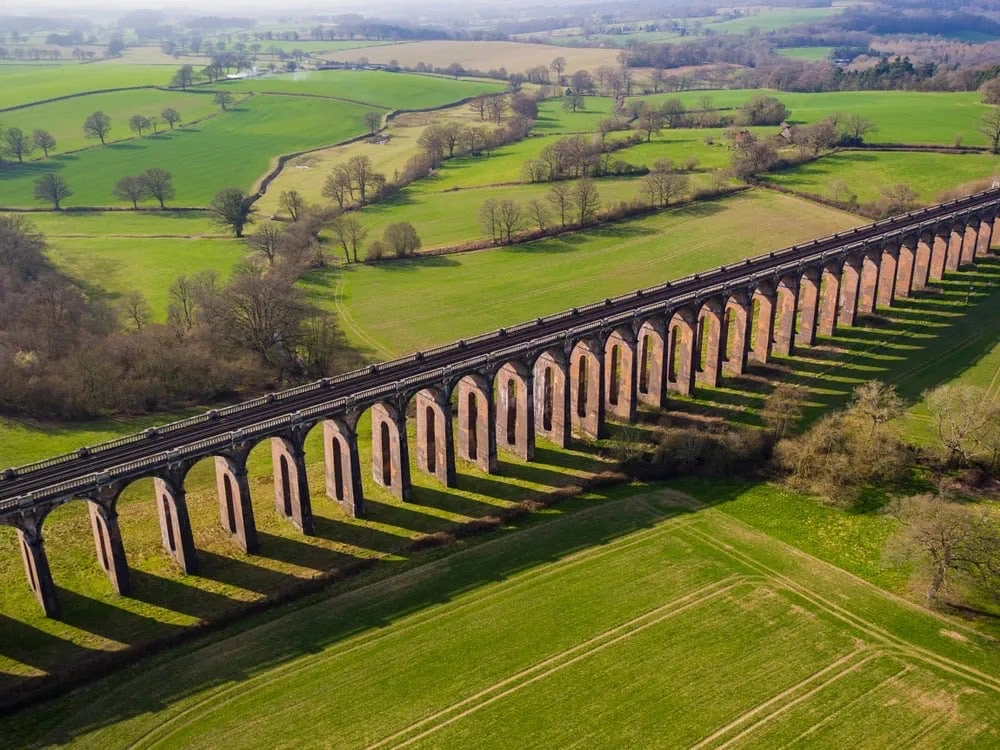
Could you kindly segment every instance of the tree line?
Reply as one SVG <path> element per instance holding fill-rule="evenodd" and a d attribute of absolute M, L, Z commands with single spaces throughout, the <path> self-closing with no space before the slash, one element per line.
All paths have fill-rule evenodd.
<path fill-rule="evenodd" d="M 272 266 L 262 265 L 251 256 L 226 283 L 211 271 L 181 276 L 170 285 L 167 321 L 158 324 L 141 292 L 130 293 L 117 300 L 83 288 L 57 270 L 46 257 L 46 239 L 23 217 L 0 217 L 0 269 L 5 289 L 0 305 L 0 412 L 41 417 L 84 418 L 113 413 L 132 413 L 223 399 L 337 372 L 356 365 L 357 357 L 347 346 L 333 316 L 310 305 L 295 281 L 309 261 L 308 252 L 288 253 Z M 308 229 L 296 231 L 304 244 L 314 241 Z"/>

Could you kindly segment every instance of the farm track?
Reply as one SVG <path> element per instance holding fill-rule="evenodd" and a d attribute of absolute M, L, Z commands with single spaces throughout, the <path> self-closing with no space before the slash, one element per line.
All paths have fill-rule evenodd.
<path fill-rule="evenodd" d="M 698 292 L 708 286 L 734 283 L 789 264 L 820 257 L 826 252 L 949 215 L 957 211 L 996 201 L 996 194 L 988 193 L 933 207 L 914 216 L 908 215 L 883 224 L 860 227 L 842 237 L 834 236 L 732 266 L 726 266 L 621 300 L 613 306 L 604 305 L 578 311 L 571 317 L 540 318 L 537 325 L 506 332 L 502 337 L 489 337 L 464 345 L 440 349 L 418 360 L 387 363 L 373 373 L 369 370 L 357 371 L 329 387 L 313 389 L 228 415 L 217 420 L 199 423 L 91 454 L 87 458 L 72 459 L 11 479 L 0 480 L 0 502 L 67 481 L 108 470 L 151 455 L 177 449 L 220 434 L 252 427 L 267 420 L 292 414 L 304 408 L 321 405 L 369 389 L 386 386 L 442 368 L 457 366 L 478 356 L 483 356 L 498 348 L 530 343 L 543 337 L 588 324 L 598 324 L 609 316 L 647 307 Z M 7 505 L 0 512 L 15 510 Z"/>

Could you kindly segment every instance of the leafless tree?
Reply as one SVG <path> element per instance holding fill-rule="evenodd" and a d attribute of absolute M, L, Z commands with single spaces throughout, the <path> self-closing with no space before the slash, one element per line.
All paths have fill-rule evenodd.
<path fill-rule="evenodd" d="M 277 222 L 269 221 L 262 224 L 252 233 L 247 236 L 246 243 L 249 248 L 265 259 L 269 268 L 273 268 L 282 248 L 287 231 Z"/>
<path fill-rule="evenodd" d="M 548 201 L 552 204 L 559 217 L 561 227 L 565 227 L 567 223 L 567 219 L 570 212 L 573 200 L 571 186 L 565 182 L 556 182 L 551 187 L 546 197 Z"/>
<path fill-rule="evenodd" d="M 576 218 L 578 225 L 583 226 L 593 221 L 600 207 L 600 195 L 594 182 L 588 178 L 577 180 L 572 192 L 572 203 L 575 209 Z"/>
<path fill-rule="evenodd" d="M 290 191 L 284 191 L 280 194 L 279 201 L 280 206 L 288 213 L 293 222 L 297 220 L 301 211 L 304 206 L 304 201 L 301 195 L 298 191 L 292 190 Z"/>
<path fill-rule="evenodd" d="M 368 230 L 354 214 L 346 213 L 338 216 L 331 222 L 330 227 L 336 239 L 343 247 L 346 262 L 350 263 L 353 254 L 353 262 L 358 263 L 358 248 L 368 235 Z"/>

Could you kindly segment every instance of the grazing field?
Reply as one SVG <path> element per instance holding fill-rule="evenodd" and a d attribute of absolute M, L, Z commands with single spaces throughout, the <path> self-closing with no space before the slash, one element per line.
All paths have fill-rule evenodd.
<path fill-rule="evenodd" d="M 788 188 L 829 198 L 836 198 L 837 183 L 843 183 L 855 194 L 860 202 L 869 202 L 878 198 L 882 188 L 901 183 L 911 186 L 923 203 L 932 203 L 938 194 L 963 183 L 991 177 L 1000 173 L 1000 160 L 995 155 L 981 154 L 952 154 L 905 152 L 865 152 L 849 151 L 837 153 L 766 177 L 768 181 Z"/>
<path fill-rule="evenodd" d="M 722 200 L 697 204 L 591 230 L 520 245 L 470 253 L 349 268 L 309 274 L 304 281 L 317 303 L 335 306 L 348 333 L 360 346 L 371 348 L 376 356 L 399 355 L 622 293 L 863 223 L 858 217 L 771 192 L 755 191 Z M 392 315 L 385 315 L 385 300 L 393 300 Z M 447 197 L 461 197 L 465 191 Z"/>
<path fill-rule="evenodd" d="M 139 666 L 3 723 L 4 735 L 24 743 L 103 747 L 112 744 L 251 747 L 266 743 L 306 744 L 322 733 L 345 747 L 520 747 L 528 734 L 546 747 L 582 742 L 591 747 L 663 744 L 718 746 L 731 742 L 762 748 L 805 740 L 815 747 L 838 747 L 876 737 L 899 737 L 899 747 L 995 746 L 999 732 L 993 720 L 1000 690 L 1000 656 L 981 636 L 894 598 L 814 558 L 803 555 L 716 509 L 694 509 L 682 495 L 648 492 L 494 539 L 395 578 L 301 607 L 269 622 Z M 330 701 L 323 685 L 350 685 L 352 701 Z"/>
<path fill-rule="evenodd" d="M 792 26 L 817 22 L 841 12 L 842 8 L 834 6 L 810 8 L 797 8 L 760 6 L 748 8 L 746 13 L 740 17 L 707 24 L 705 26 L 718 33 L 744 34 L 753 28 L 765 33 Z"/>
<path fill-rule="evenodd" d="M 440 106 L 485 92 L 503 92 L 505 88 L 504 84 L 474 80 L 457 80 L 437 76 L 376 71 L 326 70 L 267 76 L 225 83 L 232 89 L 242 91 L 335 97 L 363 103 L 381 109 L 422 109 Z"/>
<path fill-rule="evenodd" d="M 139 173 L 150 167 L 161 166 L 171 171 L 177 196 L 171 204 L 183 206 L 204 206 L 219 189 L 233 185 L 248 189 L 263 175 L 278 155 L 331 144 L 366 131 L 362 120 L 367 107 L 338 101 L 312 98 L 257 95 L 226 112 L 196 126 L 54 158 L 43 162 L 14 166 L 0 180 L 0 205 L 19 206 L 37 205 L 32 194 L 34 180 L 45 171 L 56 170 L 73 189 L 74 195 L 65 201 L 64 206 L 105 206 L 124 205 L 111 195 L 114 184 L 121 176 Z"/>
<path fill-rule="evenodd" d="M 877 131 L 864 136 L 867 142 L 953 145 L 959 135 L 965 145 L 986 145 L 985 137 L 978 130 L 981 118 L 990 108 L 980 102 L 980 95 L 975 92 L 948 93 L 888 91 L 864 91 L 817 93 L 791 93 L 767 90 L 727 90 L 723 91 L 695 91 L 653 95 L 642 99 L 656 104 L 670 98 L 679 98 L 688 108 L 697 107 L 702 96 L 709 96 L 715 108 L 737 108 L 755 95 L 775 96 L 791 110 L 791 123 L 811 123 L 836 113 L 859 114 L 876 125 Z"/>
<path fill-rule="evenodd" d="M 834 48 L 826 46 L 810 46 L 806 47 L 790 47 L 780 48 L 776 50 L 779 55 L 810 61 L 818 61 L 827 60 Z"/>
<path fill-rule="evenodd" d="M 88 91 L 148 85 L 167 85 L 178 66 L 133 65 L 109 62 L 87 64 L 41 65 L 0 65 L 0 109 L 29 103 L 61 96 L 73 95 Z"/>
<path fill-rule="evenodd" d="M 220 110 L 212 101 L 212 92 L 204 91 L 200 93 L 149 89 L 85 95 L 28 107 L 3 113 L 4 127 L 19 127 L 29 134 L 36 128 L 46 128 L 57 140 L 55 154 L 98 144 L 99 140 L 85 137 L 82 128 L 84 120 L 95 111 L 102 111 L 111 118 L 111 130 L 107 140 L 116 141 L 137 137 L 127 122 L 132 115 L 142 114 L 148 117 L 159 117 L 164 108 L 171 107 L 179 111 L 183 118 L 182 123 L 201 119 Z M 37 160 L 44 158 L 43 152 L 37 149 L 30 158 Z M 157 127 L 161 131 L 169 130 L 169 125 L 161 119 Z M 144 134 L 152 134 L 152 129 L 147 129 Z"/>
<path fill-rule="evenodd" d="M 547 67 L 557 55 L 567 59 L 567 74 L 579 70 L 592 70 L 600 66 L 616 64 L 617 51 L 613 49 L 569 48 L 515 42 L 423 41 L 368 48 L 362 54 L 374 63 L 385 64 L 395 58 L 401 66 L 413 67 L 422 62 L 437 67 L 445 67 L 456 62 L 468 69 L 487 71 L 504 67 L 509 71 L 522 71 L 539 65 Z"/>

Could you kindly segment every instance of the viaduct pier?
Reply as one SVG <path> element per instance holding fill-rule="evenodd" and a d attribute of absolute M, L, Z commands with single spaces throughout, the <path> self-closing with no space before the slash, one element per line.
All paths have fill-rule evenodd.
<path fill-rule="evenodd" d="M 47 616 L 58 616 L 59 604 L 47 559 L 42 529 L 48 512 L 60 505 L 78 499 L 88 504 L 98 561 L 118 594 L 130 593 L 129 570 L 115 508 L 122 491 L 137 479 L 152 478 L 164 549 L 185 573 L 196 572 L 198 561 L 185 498 L 185 479 L 192 466 L 208 456 L 215 460 L 221 526 L 240 549 L 252 553 L 258 546 L 246 462 L 253 447 L 270 440 L 276 512 L 307 536 L 313 532 L 310 489 L 306 479 L 305 439 L 313 429 L 323 430 L 326 494 L 352 516 L 365 515 L 356 427 L 368 410 L 372 421 L 372 475 L 402 501 L 411 499 L 411 464 L 446 486 L 454 486 L 460 460 L 491 474 L 498 470 L 498 448 L 532 461 L 537 436 L 564 447 L 577 435 L 604 437 L 607 420 L 632 421 L 640 404 L 660 409 L 672 394 L 690 395 L 695 384 L 714 388 L 722 377 L 741 375 L 751 362 L 765 363 L 774 355 L 791 356 L 879 307 L 887 307 L 989 253 L 1000 210 L 1000 189 L 994 189 L 711 270 L 235 405 L 21 467 L 9 468 L 0 473 L 0 522 L 16 527 L 28 584 Z M 409 419 L 417 422 L 413 446 L 406 433 Z"/>

